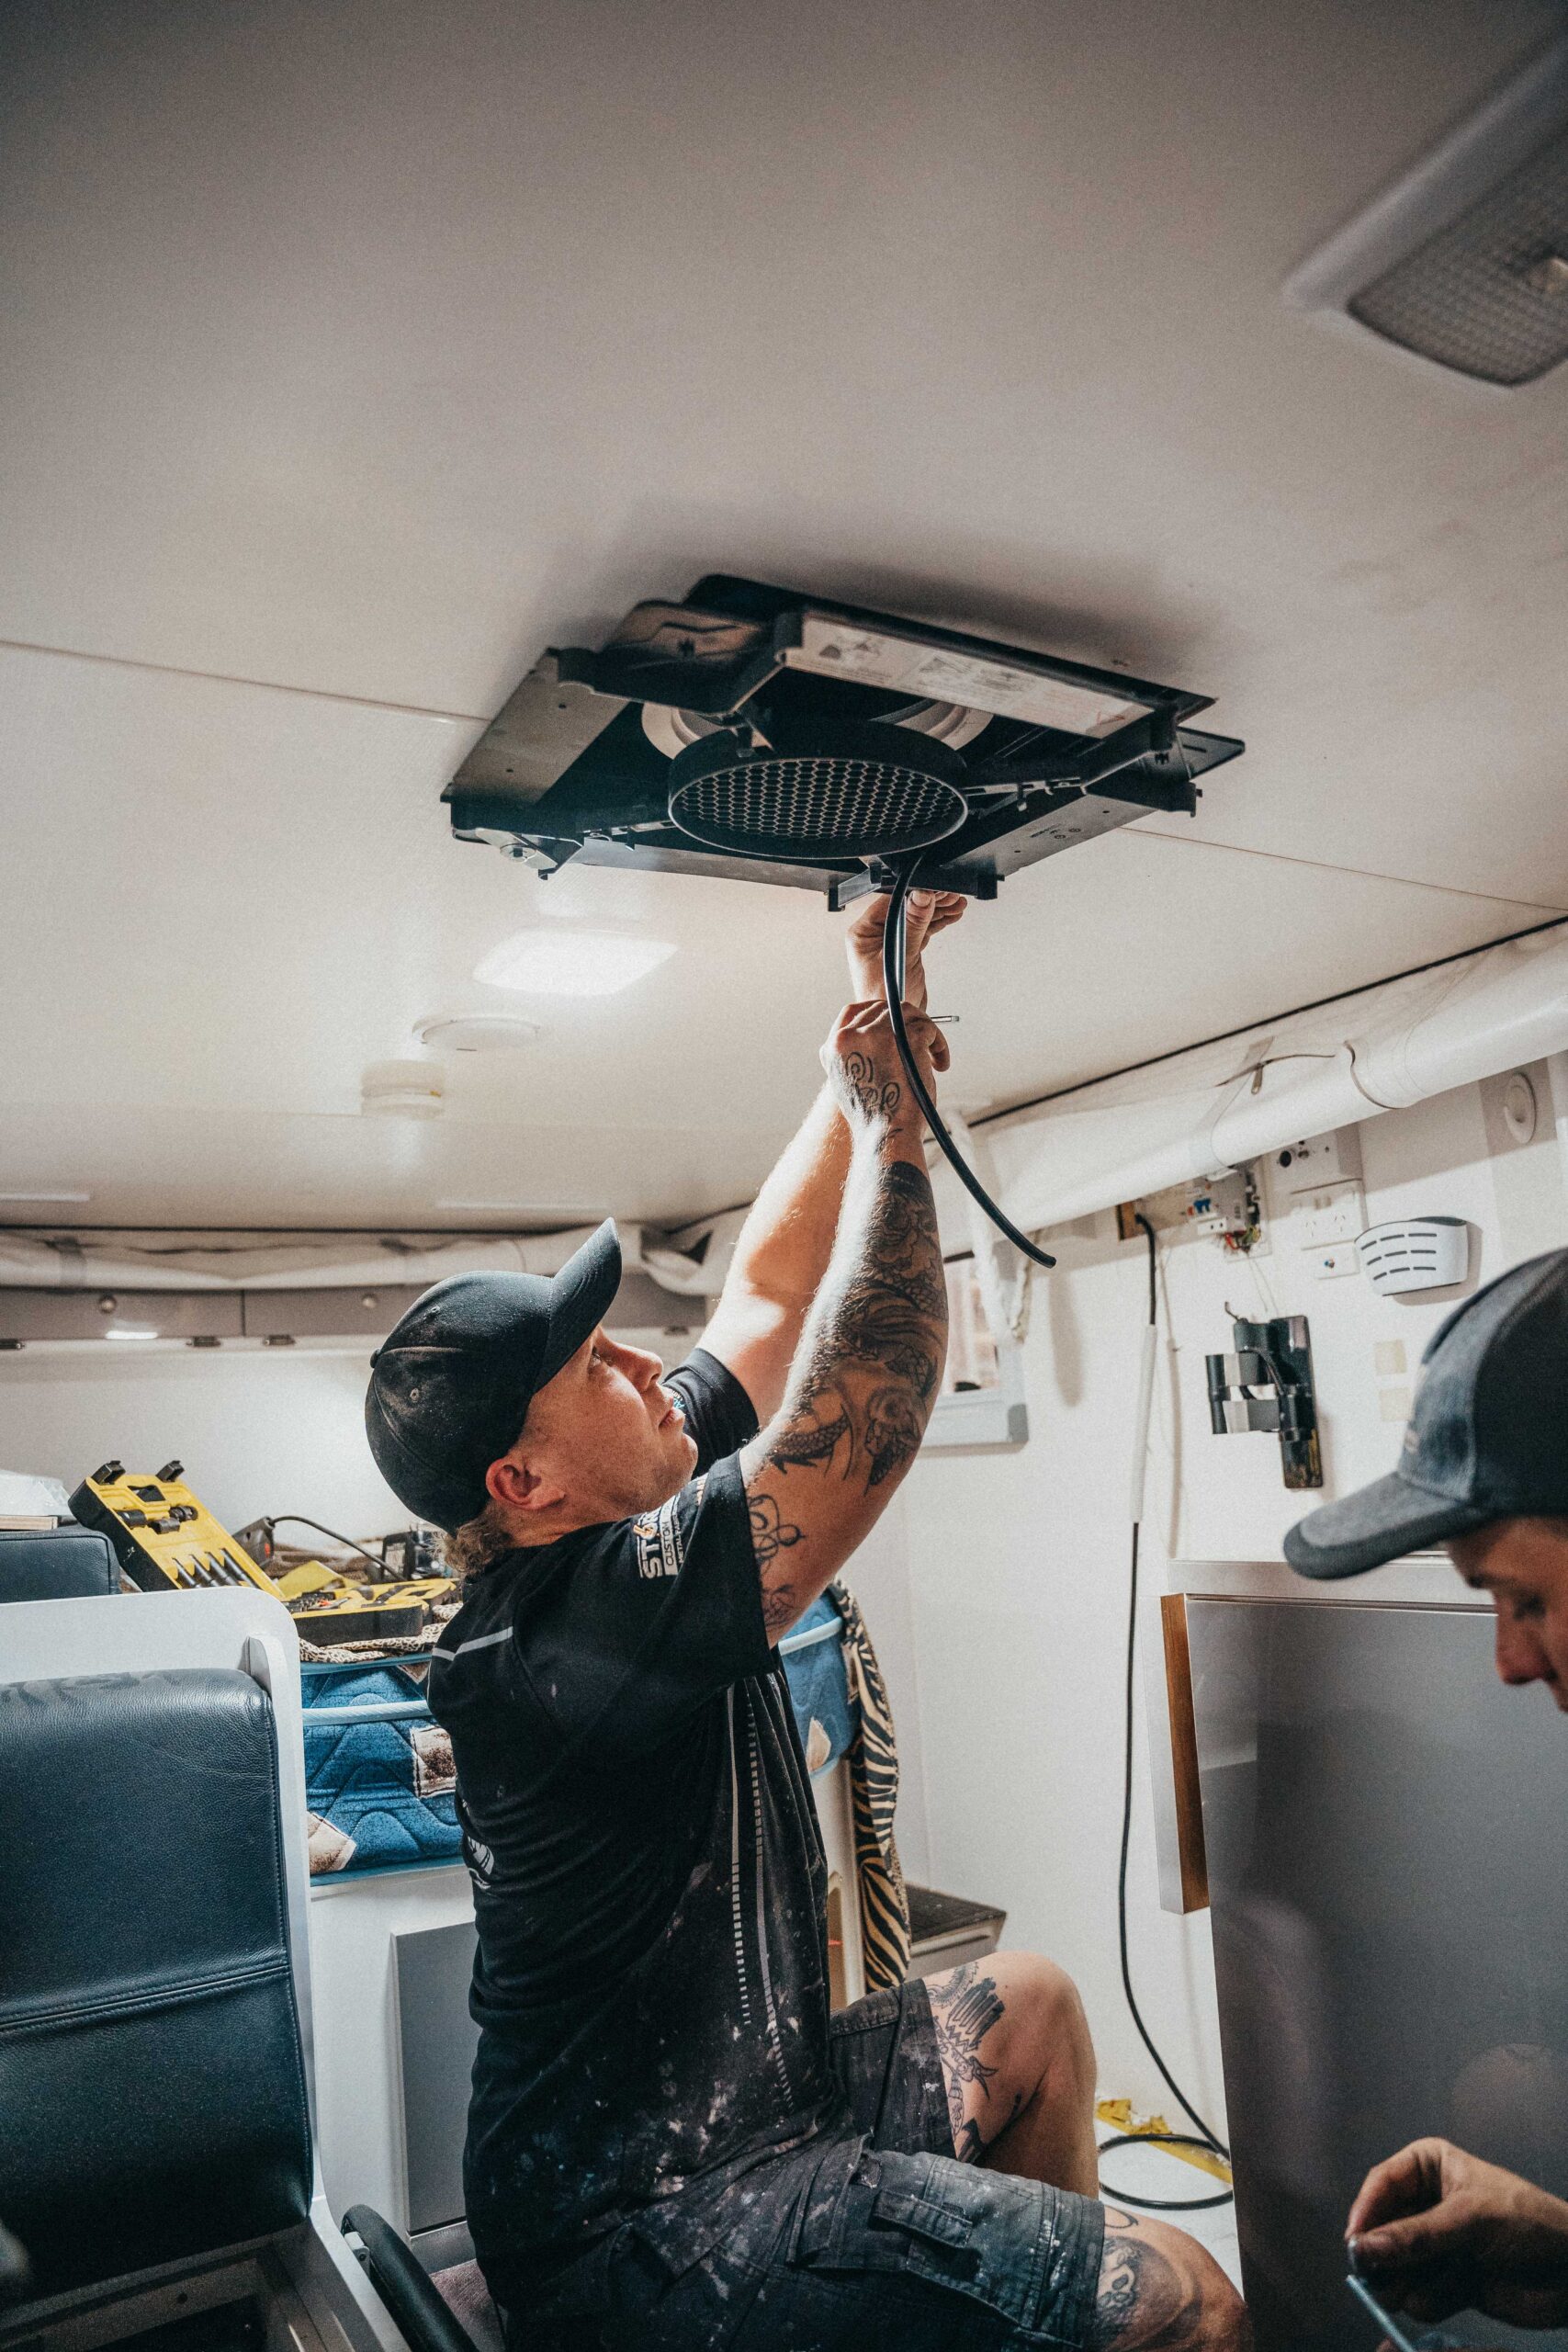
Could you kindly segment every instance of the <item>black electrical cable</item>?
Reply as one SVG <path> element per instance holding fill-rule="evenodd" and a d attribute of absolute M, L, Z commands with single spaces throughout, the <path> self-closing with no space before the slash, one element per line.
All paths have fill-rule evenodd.
<path fill-rule="evenodd" d="M 1057 1261 L 1011 1223 L 964 1160 L 942 1122 L 918 1068 L 909 1044 L 902 1006 L 905 974 L 905 904 L 920 860 L 912 858 L 899 867 L 892 889 L 884 930 L 883 962 L 885 990 L 895 1040 L 908 1083 L 934 1140 L 965 1190 L 1010 1241 L 1032 1261 L 1048 1270 Z"/>
<path fill-rule="evenodd" d="M 1128 1941 L 1126 1894 L 1132 1808 L 1134 1683 L 1140 1526 L 1135 1520 L 1132 1531 L 1124 1724 L 1124 1784 L 1118 1885 L 1119 1941 L 1123 1991 L 1134 2022 L 1158 2071 L 1184 2112 L 1199 2127 L 1196 2134 L 1168 2132 L 1119 2134 L 1101 2143 L 1100 2154 L 1122 2145 L 1191 2146 L 1229 2160 L 1229 2152 L 1178 2085 L 1142 2018 L 1132 1984 Z M 920 861 L 917 855 L 899 865 L 893 884 L 884 930 L 883 976 L 891 1024 L 907 1079 L 932 1136 L 964 1187 L 1002 1233 L 1032 1261 L 1049 1270 L 1056 1261 L 1010 1222 L 964 1159 L 942 1121 L 914 1059 L 902 1012 L 906 970 L 905 905 Z M 1119 2202 L 1152 2211 L 1195 2211 L 1231 2203 L 1233 2192 L 1228 2188 L 1215 2196 L 1191 2199 L 1156 2199 L 1113 2192 Z M 1155 1235 L 1145 1217 L 1135 1218 L 1148 1240 L 1148 1327 L 1157 1324 L 1157 1273 Z"/>
<path fill-rule="evenodd" d="M 1101 2143 L 1100 2154 L 1122 2145 L 1193 2146 L 1229 2161 L 1229 2152 L 1178 2084 L 1143 2019 L 1132 1984 L 1127 1918 L 1127 1883 L 1132 1815 L 1135 1659 L 1139 1572 L 1140 1522 L 1134 1519 L 1132 1530 L 1124 1711 L 1123 1792 L 1118 1883 L 1118 1922 L 1122 1980 L 1128 2008 L 1144 2044 L 1179 2106 L 1197 2127 L 1197 2133 L 1122 2133 Z M 1155 2199 L 1111 2190 L 1117 2201 L 1147 2210 L 1186 2211 L 1212 2209 L 1232 2201 L 1234 2192 L 1228 2188 L 1217 2195 L 1192 2199 Z M 1148 1329 L 1157 1325 L 1157 1260 L 1154 1229 L 1141 1213 L 1134 1217 L 1148 1245 Z"/>
<path fill-rule="evenodd" d="M 301 1514 L 273 1514 L 272 1522 L 274 1526 L 284 1523 L 305 1525 L 349 1549 L 361 1555 L 379 1568 L 385 1569 L 386 1563 L 383 1558 L 362 1544 L 332 1530 L 321 1523 Z"/>

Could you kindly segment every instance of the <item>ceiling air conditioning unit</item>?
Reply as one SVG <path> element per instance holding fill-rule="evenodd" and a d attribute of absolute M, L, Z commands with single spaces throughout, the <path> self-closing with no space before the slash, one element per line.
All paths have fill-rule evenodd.
<path fill-rule="evenodd" d="M 739 578 L 711 574 L 681 600 L 638 603 L 600 650 L 550 650 L 532 670 L 445 789 L 455 833 L 525 858 L 547 876 L 567 862 L 728 876 L 823 890 L 839 905 L 919 854 L 921 882 L 989 899 L 1004 876 L 1153 810 L 1193 812 L 1198 775 L 1241 752 L 1241 742 L 1190 728 L 1208 696 Z"/>
<path fill-rule="evenodd" d="M 1443 368 L 1495 387 L 1517 387 L 1536 380 L 1568 356 L 1568 36 L 1563 36 L 1495 93 L 1422 161 L 1296 270 L 1284 288 L 1285 301 L 1337 325 L 1376 336 Z"/>

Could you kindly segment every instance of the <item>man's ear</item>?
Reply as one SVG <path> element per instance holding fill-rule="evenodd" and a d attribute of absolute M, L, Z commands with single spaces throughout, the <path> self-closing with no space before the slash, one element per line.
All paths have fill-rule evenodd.
<path fill-rule="evenodd" d="M 486 1475 L 487 1490 L 494 1501 L 510 1510 L 536 1513 L 554 1507 L 565 1498 L 565 1489 L 538 1472 L 513 1452 L 491 1463 Z"/>

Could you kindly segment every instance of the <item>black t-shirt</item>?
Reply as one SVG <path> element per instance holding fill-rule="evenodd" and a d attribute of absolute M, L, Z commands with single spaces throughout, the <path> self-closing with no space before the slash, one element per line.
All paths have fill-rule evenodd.
<path fill-rule="evenodd" d="M 478 1576 L 436 1651 L 428 1686 L 432 1713 L 451 1734 L 479 1938 L 470 2006 L 481 2028 L 465 2165 L 468 2218 L 478 2250 L 550 2256 L 578 2251 L 626 2213 L 726 2165 L 813 2132 L 839 2105 L 829 2059 L 826 1873 L 812 1798 L 781 1668 L 766 1638 L 738 1450 L 757 1430 L 746 1392 L 718 1361 L 701 1351 L 669 1378 L 700 1453 L 694 1480 L 658 1511 L 510 1555 Z"/>

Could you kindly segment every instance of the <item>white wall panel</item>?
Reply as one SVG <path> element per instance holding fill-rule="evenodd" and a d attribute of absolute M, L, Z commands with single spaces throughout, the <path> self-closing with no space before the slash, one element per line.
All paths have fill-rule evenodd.
<path fill-rule="evenodd" d="M 1118 1972 L 1114 1905 L 1128 1559 L 1127 1484 L 1145 1290 L 1144 1246 L 1115 1241 L 1106 1215 L 1053 1238 L 1059 1269 L 1038 1279 L 1027 1351 L 1032 1440 L 1019 1455 L 967 1460 L 929 1455 L 915 1466 L 904 1497 L 932 1869 L 938 1883 L 1009 1906 L 1008 1942 L 1049 1951 L 1081 1984 L 1109 2089 L 1172 2111 L 1124 2010 Z M 1162 1347 L 1148 1484 L 1142 1642 L 1158 1638 L 1155 1609 L 1168 1559 L 1278 1560 L 1282 1532 L 1305 1509 L 1384 1473 L 1396 1458 L 1403 1425 L 1382 1412 L 1409 1396 L 1425 1342 L 1464 1293 L 1380 1297 L 1360 1277 L 1312 1280 L 1284 1171 L 1269 1170 L 1269 1250 L 1248 1264 L 1194 1235 L 1162 1240 Z M 1490 1142 L 1483 1089 L 1468 1087 L 1360 1128 L 1369 1219 L 1434 1211 L 1468 1217 L 1477 1228 L 1470 1289 L 1529 1253 L 1568 1243 L 1568 1204 L 1545 1067 L 1533 1066 L 1541 1113 L 1537 1140 L 1522 1148 Z M 1291 1495 L 1281 1485 L 1277 1441 L 1261 1433 L 1214 1439 L 1209 1429 L 1202 1356 L 1229 1343 L 1226 1302 L 1244 1316 L 1303 1311 L 1310 1319 L 1324 1435 L 1325 1486 L 1321 1495 Z M 1158 1909 L 1139 1677 L 1131 1905 L 1134 1975 L 1145 2014 L 1176 2071 L 1214 2121 L 1223 2107 L 1206 1915 L 1180 1920 Z M 1382 1373 L 1373 1350 L 1391 1340 L 1404 1346 L 1406 1372 Z"/>

